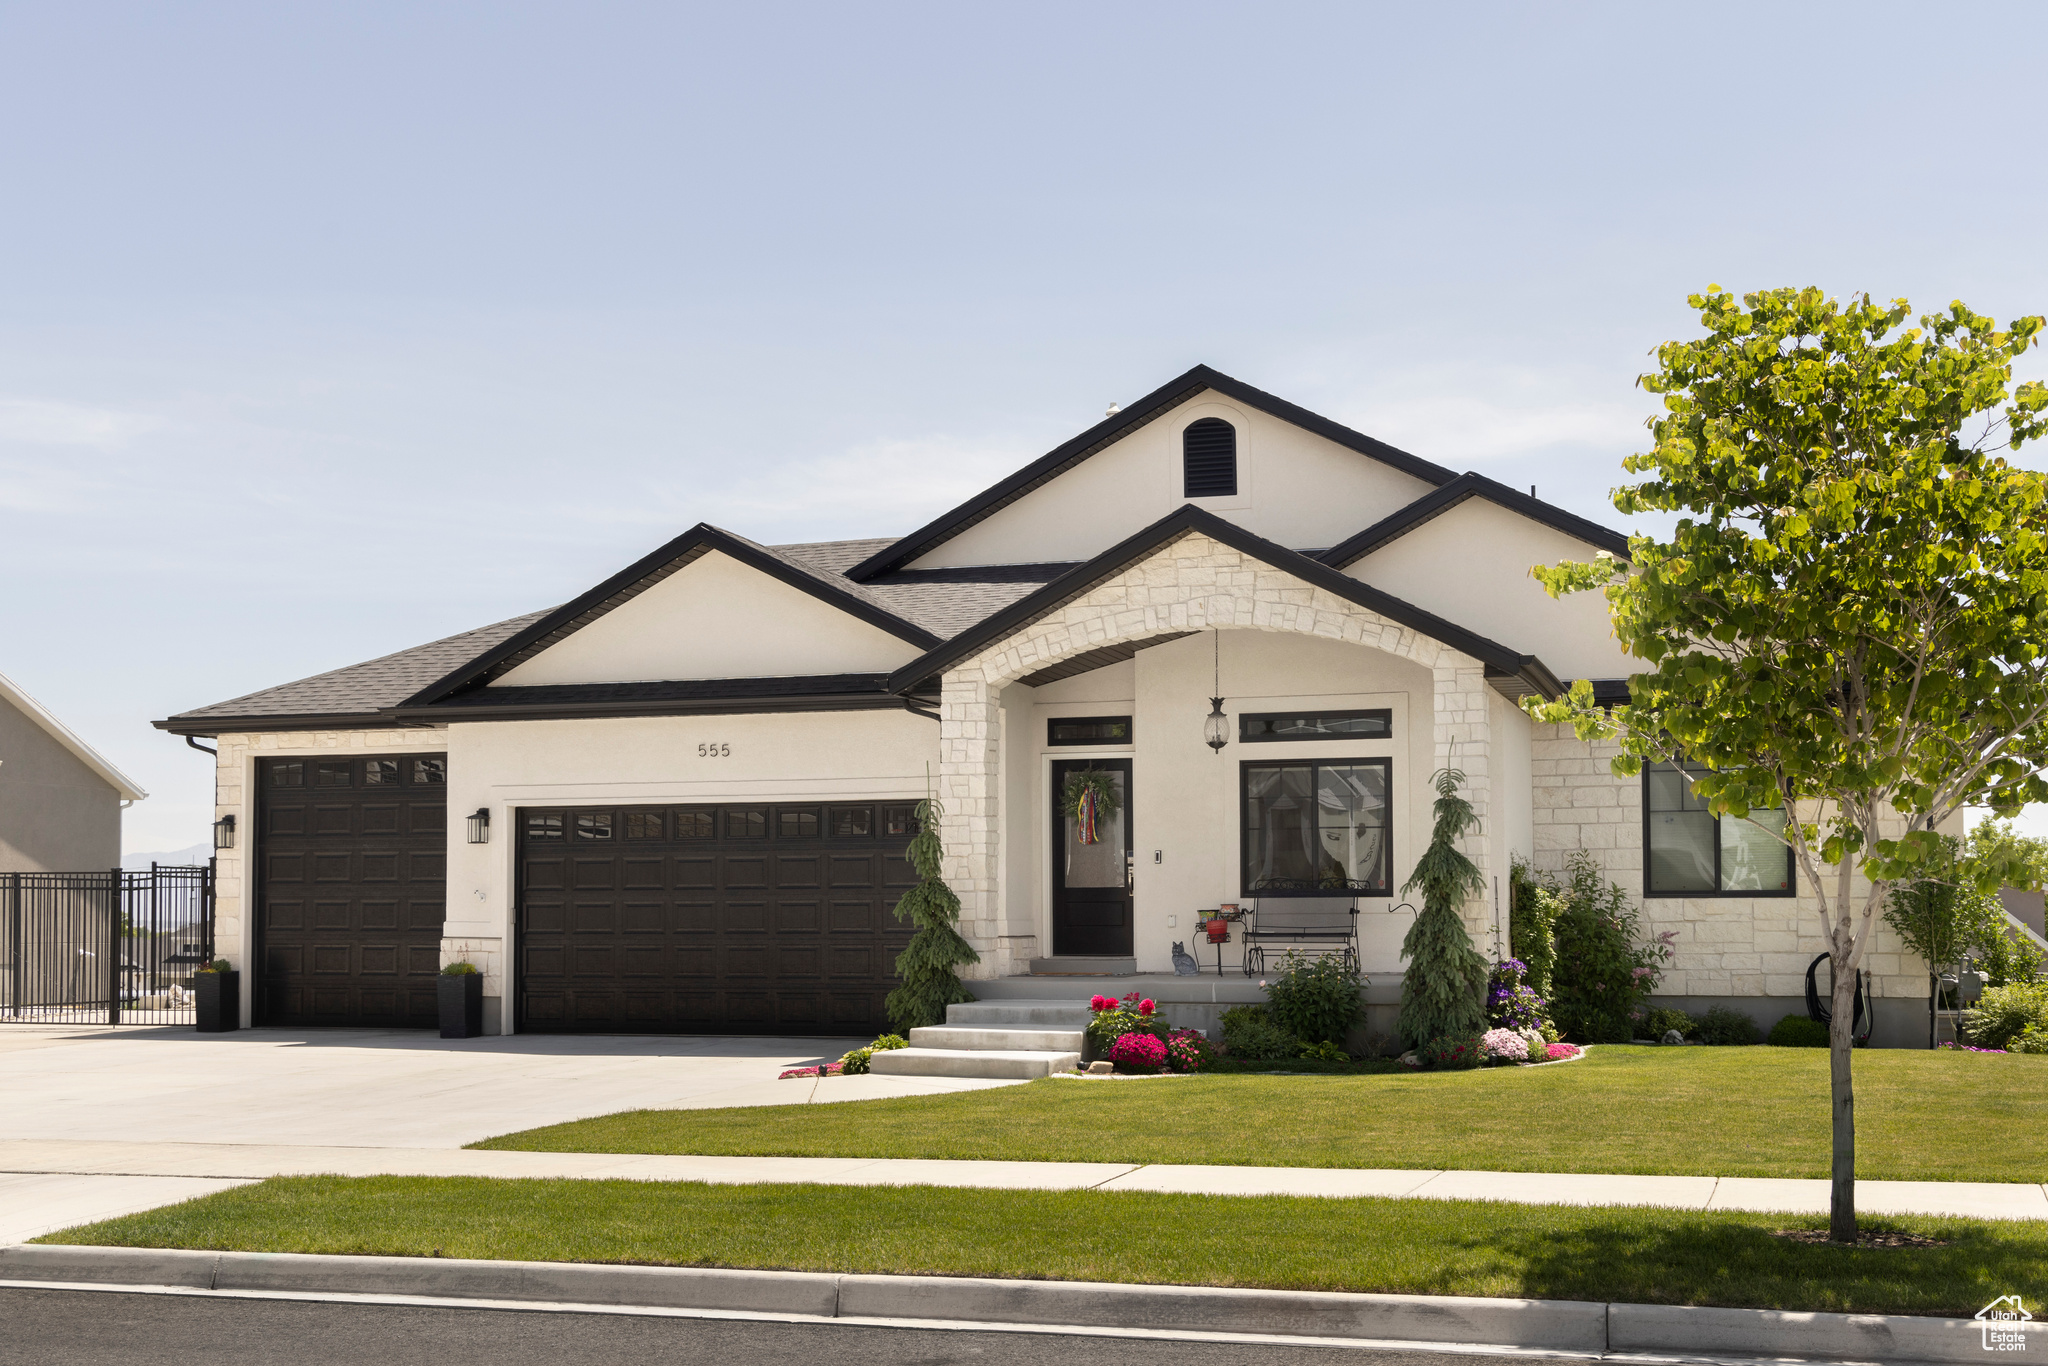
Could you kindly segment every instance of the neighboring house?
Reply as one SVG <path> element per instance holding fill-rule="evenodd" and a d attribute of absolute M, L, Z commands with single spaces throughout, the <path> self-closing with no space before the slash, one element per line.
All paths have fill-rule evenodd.
<path fill-rule="evenodd" d="M 894 958 L 911 931 L 889 915 L 910 874 L 901 853 L 927 785 L 946 805 L 947 872 L 984 977 L 982 992 L 1083 998 L 1106 984 L 1085 974 L 1170 972 L 1172 945 L 1197 940 L 1197 909 L 1346 887 L 1360 899 L 1363 965 L 1389 1001 L 1410 916 L 1399 890 L 1429 837 L 1432 771 L 1461 768 L 1485 824 L 1469 848 L 1496 892 L 1466 908 L 1476 942 L 1495 948 L 1511 858 L 1554 870 L 1583 849 L 1643 903 L 1648 930 L 1678 933 L 1667 993 L 1690 1006 L 1734 1002 L 1768 1025 L 1798 1009 L 1819 935 L 1780 849 L 1696 810 L 1675 772 L 1617 781 L 1604 748 L 1528 720 L 1516 700 L 1585 676 L 1616 698 L 1628 672 L 1597 594 L 1553 602 L 1528 575 L 1530 564 L 1628 551 L 1621 534 L 1476 474 L 1458 474 L 1199 366 L 906 537 L 771 547 L 701 524 L 562 606 L 170 718 L 165 730 L 218 737 L 219 869 L 219 945 L 251 972 L 256 1019 L 295 1024 L 431 1024 L 436 967 L 459 956 L 483 967 L 494 1029 L 857 1034 L 880 1026 Z M 1925 973 L 1882 938 L 1873 957 L 1884 1037 L 1924 1037 Z M 1092 768 L 1121 800 L 1090 842 L 1058 805 L 1069 774 Z M 1215 697 L 1228 727 L 1220 752 L 1204 741 Z"/>
<path fill-rule="evenodd" d="M 0 675 L 0 872 L 105 871 L 121 864 L 121 810 L 148 795 L 4 675 Z"/>

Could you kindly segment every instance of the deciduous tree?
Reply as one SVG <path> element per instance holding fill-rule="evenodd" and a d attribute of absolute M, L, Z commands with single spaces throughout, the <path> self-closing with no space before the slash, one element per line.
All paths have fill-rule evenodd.
<path fill-rule="evenodd" d="M 1669 537 L 1632 537 L 1629 558 L 1534 569 L 1551 594 L 1604 587 L 1619 643 L 1645 667 L 1630 679 L 1630 703 L 1603 711 L 1583 680 L 1559 703 L 1529 705 L 1538 720 L 1571 722 L 1582 737 L 1618 736 L 1617 775 L 1635 775 L 1646 760 L 1683 758 L 1706 766 L 1693 788 L 1723 820 L 1786 809 L 1791 819 L 1754 821 L 1791 845 L 1805 893 L 1816 899 L 1833 967 L 1831 1238 L 1855 1239 L 1851 995 L 1886 888 L 1936 851 L 1936 828 L 1971 804 L 2008 814 L 2048 793 L 2048 573 L 2043 478 L 1999 456 L 2042 432 L 2048 389 L 2012 382 L 2013 365 L 2044 325 L 2032 316 L 2003 328 L 1959 303 L 1912 326 L 1907 302 L 1835 301 L 1816 289 L 1777 289 L 1737 298 L 1713 286 L 1690 299 L 1708 335 L 1664 344 L 1642 386 L 1663 398 L 1651 449 L 1623 462 L 1641 481 L 1615 491 L 1620 512 L 1679 514 Z"/>

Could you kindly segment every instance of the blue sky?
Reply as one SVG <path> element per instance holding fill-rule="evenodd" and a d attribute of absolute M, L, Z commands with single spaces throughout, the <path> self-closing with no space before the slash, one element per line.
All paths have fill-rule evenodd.
<path fill-rule="evenodd" d="M 1199 360 L 1449 466 L 1478 469 L 1620 526 L 1605 499 L 1650 407 L 1633 384 L 1658 340 L 1692 333 L 1688 291 L 1807 283 L 2010 315 L 2048 310 L 2038 133 L 2048 7 L 2004 6 L 821 5 L 0 5 L 0 649 L 0 666 L 154 794 L 129 814 L 129 847 L 167 850 L 199 840 L 211 815 L 209 766 L 149 720 L 563 600 L 700 519 L 773 542 L 900 533 Z"/>

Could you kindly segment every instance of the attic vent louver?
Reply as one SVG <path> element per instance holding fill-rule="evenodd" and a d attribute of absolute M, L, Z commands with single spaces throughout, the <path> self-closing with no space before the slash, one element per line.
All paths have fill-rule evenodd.
<path fill-rule="evenodd" d="M 1183 433 L 1184 496 L 1190 498 L 1224 497 L 1235 496 L 1237 492 L 1236 435 L 1234 427 L 1221 419 L 1205 418 L 1190 424 Z"/>

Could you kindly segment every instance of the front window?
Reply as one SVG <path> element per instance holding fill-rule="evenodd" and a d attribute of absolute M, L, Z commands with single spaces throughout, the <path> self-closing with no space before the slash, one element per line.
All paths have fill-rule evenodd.
<path fill-rule="evenodd" d="M 1747 818 L 1715 818 L 1692 789 L 1693 779 L 1710 771 L 1701 764 L 1649 764 L 1644 775 L 1646 850 L 1645 891 L 1647 895 L 1792 895 L 1794 891 L 1793 852 L 1779 838 L 1785 827 L 1785 810 L 1753 810 Z"/>
<path fill-rule="evenodd" d="M 1242 763 L 1242 894 L 1247 895 L 1389 895 L 1391 759 L 1381 759 Z"/>

